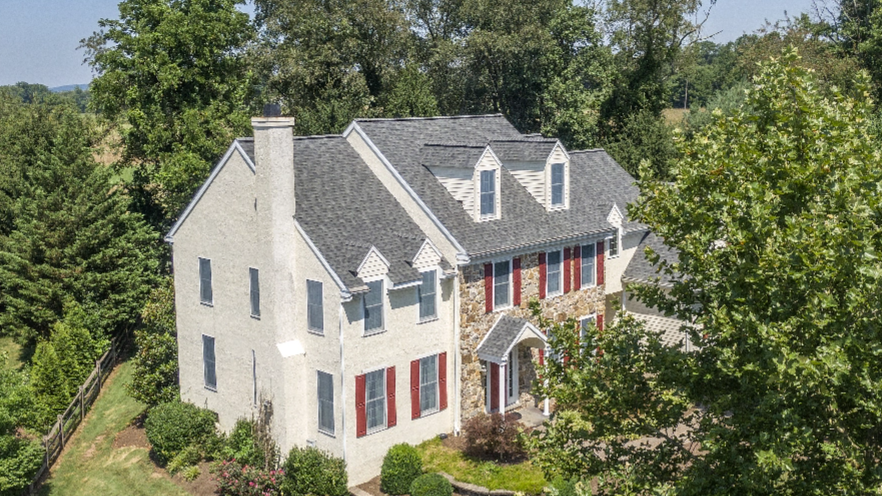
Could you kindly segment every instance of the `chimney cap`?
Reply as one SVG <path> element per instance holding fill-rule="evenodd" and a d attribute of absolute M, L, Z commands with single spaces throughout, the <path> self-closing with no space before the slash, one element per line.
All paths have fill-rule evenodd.
<path fill-rule="evenodd" d="M 263 110 L 263 117 L 281 117 L 281 108 L 280 104 L 276 103 L 272 103 L 270 104 L 265 104 Z"/>

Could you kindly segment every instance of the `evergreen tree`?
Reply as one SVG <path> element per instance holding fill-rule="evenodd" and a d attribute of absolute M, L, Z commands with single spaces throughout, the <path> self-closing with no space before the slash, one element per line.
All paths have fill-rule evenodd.
<path fill-rule="evenodd" d="M 52 341 L 42 341 L 37 344 L 30 371 L 30 380 L 34 392 L 37 414 L 37 423 L 34 427 L 42 429 L 52 424 L 55 420 L 57 415 L 63 412 L 73 397 L 71 393 L 71 385 L 68 381 L 57 351 Z"/>
<path fill-rule="evenodd" d="M 167 277 L 160 285 L 151 292 L 149 299 L 142 312 L 144 327 L 135 331 L 135 342 L 138 350 L 133 358 L 134 369 L 132 382 L 128 387 L 129 394 L 134 398 L 152 407 L 158 404 L 173 401 L 179 398 L 176 329 L 173 278 Z"/>

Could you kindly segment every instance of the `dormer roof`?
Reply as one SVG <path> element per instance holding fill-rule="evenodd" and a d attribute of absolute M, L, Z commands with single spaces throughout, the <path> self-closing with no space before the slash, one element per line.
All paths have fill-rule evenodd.
<path fill-rule="evenodd" d="M 538 138 L 533 138 L 523 137 L 522 139 L 494 140 L 490 142 L 490 146 L 503 163 L 514 162 L 544 162 L 548 159 L 558 142 L 556 139 Z"/>

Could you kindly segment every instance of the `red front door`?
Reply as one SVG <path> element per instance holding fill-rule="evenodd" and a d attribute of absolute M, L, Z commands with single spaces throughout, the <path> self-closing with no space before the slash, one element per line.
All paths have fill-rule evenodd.
<path fill-rule="evenodd" d="M 499 411 L 499 365 L 491 362 L 490 375 L 490 403 L 491 411 Z"/>

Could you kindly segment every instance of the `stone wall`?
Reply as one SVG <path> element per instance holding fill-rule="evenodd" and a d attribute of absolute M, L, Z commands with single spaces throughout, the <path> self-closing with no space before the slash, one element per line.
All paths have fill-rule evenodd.
<path fill-rule="evenodd" d="M 461 340 L 462 368 L 461 372 L 462 416 L 464 420 L 484 412 L 485 404 L 485 373 L 481 369 L 481 362 L 476 353 L 477 347 L 502 312 L 517 317 L 533 321 L 528 306 L 530 300 L 539 298 L 539 277 L 538 252 L 521 256 L 521 306 L 485 313 L 484 264 L 473 264 L 462 269 L 460 282 L 461 320 Z M 603 286 L 581 290 L 572 290 L 568 293 L 540 300 L 541 311 L 545 317 L 561 323 L 569 317 L 576 318 L 594 313 L 604 314 Z M 521 401 L 536 401 L 528 393 L 535 376 L 532 360 L 538 356 L 537 351 L 522 346 L 519 357 L 520 362 L 519 373 L 521 380 Z"/>

